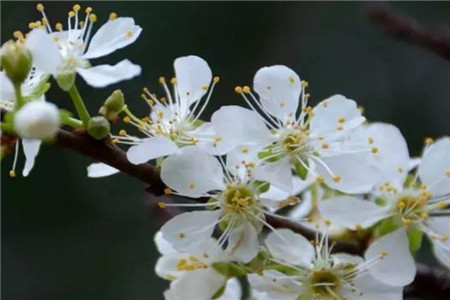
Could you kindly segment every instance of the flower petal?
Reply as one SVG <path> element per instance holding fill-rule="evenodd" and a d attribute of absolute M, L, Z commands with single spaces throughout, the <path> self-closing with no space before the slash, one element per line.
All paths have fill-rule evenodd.
<path fill-rule="evenodd" d="M 332 188 L 347 193 L 364 193 L 370 191 L 375 184 L 379 179 L 379 170 L 374 167 L 370 162 L 368 156 L 372 154 L 360 153 L 348 153 L 339 155 L 327 157 L 319 157 L 320 160 L 332 171 L 335 176 L 340 176 L 334 178 L 329 172 L 321 163 L 317 163 L 317 172 L 324 177 L 326 184 Z"/>
<path fill-rule="evenodd" d="M 262 150 L 264 146 L 258 145 L 253 146 L 240 146 L 236 147 L 226 155 L 226 162 L 227 168 L 231 174 L 238 177 L 243 181 L 245 181 L 248 173 L 247 172 L 248 168 L 247 167 L 248 164 L 255 163 L 258 159 L 257 154 Z"/>
<path fill-rule="evenodd" d="M 370 227 L 379 221 L 389 216 L 390 211 L 375 204 L 369 201 L 349 196 L 338 196 L 330 199 L 319 201 L 318 206 L 320 214 L 325 218 L 330 219 L 330 221 L 336 225 L 344 227 L 353 230 L 360 226 L 364 228 Z"/>
<path fill-rule="evenodd" d="M 333 135 L 340 134 L 345 131 L 356 128 L 364 122 L 365 118 L 361 116 L 361 112 L 358 108 L 356 102 L 341 95 L 334 95 L 316 105 L 313 110 L 313 116 L 310 125 L 311 135 L 317 137 L 323 135 Z"/>
<path fill-rule="evenodd" d="M 129 148 L 127 152 L 127 157 L 130 162 L 134 164 L 141 164 L 153 159 L 170 155 L 180 153 L 180 149 L 178 147 L 173 141 L 166 137 L 162 136 L 154 136 L 156 137 L 149 138 L 138 144 Z"/>
<path fill-rule="evenodd" d="M 308 240 L 301 235 L 295 233 L 288 229 L 280 229 L 269 233 L 269 234 L 265 241 L 266 246 L 273 257 L 284 262 L 297 266 L 302 266 L 309 267 L 315 255 L 315 249 Z"/>
<path fill-rule="evenodd" d="M 161 231 L 157 231 L 157 232 L 154 237 L 154 240 L 156 247 L 158 250 L 160 254 L 164 255 L 169 254 L 177 252 L 176 251 L 169 242 L 164 239 L 163 234 Z"/>
<path fill-rule="evenodd" d="M 269 130 L 266 126 L 262 118 L 256 112 L 239 106 L 229 105 L 231 106 L 223 106 L 212 115 L 211 122 L 218 136 L 225 138 L 232 141 L 235 141 L 236 145 L 253 145 L 270 143 L 271 139 L 271 134 Z"/>
<path fill-rule="evenodd" d="M 63 64 L 63 59 L 58 49 L 57 44 L 53 41 L 51 36 L 43 29 L 34 29 L 28 33 L 26 40 L 26 46 L 31 53 L 33 61 L 33 65 L 39 70 L 49 74 L 56 75 L 58 71 L 58 68 Z"/>
<path fill-rule="evenodd" d="M 249 222 L 245 221 L 239 226 L 232 229 L 228 240 L 228 244 L 227 251 L 229 255 L 236 259 L 245 263 L 247 263 L 253 259 L 257 255 L 259 246 L 258 233 L 255 227 Z"/>
<path fill-rule="evenodd" d="M 227 283 L 224 294 L 223 294 L 218 298 L 215 300 L 234 300 L 241 299 L 242 297 L 242 289 L 238 279 L 234 278 L 232 278 L 227 281 Z"/>
<path fill-rule="evenodd" d="M 254 176 L 256 180 L 266 181 L 282 190 L 287 192 L 291 192 L 293 188 L 293 183 L 291 168 L 290 157 L 286 157 L 272 163 L 266 163 L 262 165 L 255 167 L 254 172 Z"/>
<path fill-rule="evenodd" d="M 215 190 L 224 190 L 223 171 L 222 166 L 216 158 L 201 151 L 193 147 L 185 147 L 180 154 L 173 155 L 165 159 L 161 166 L 161 179 L 167 186 L 175 190 L 181 194 L 189 197 L 196 198 L 204 196 L 207 192 Z"/>
<path fill-rule="evenodd" d="M 155 273 L 160 277 L 164 279 L 171 280 L 174 278 L 178 278 L 183 275 L 184 271 L 178 269 L 177 266 L 180 260 L 185 259 L 189 259 L 189 254 L 183 253 L 174 252 L 172 253 L 166 254 L 160 257 L 156 263 L 155 268 Z"/>
<path fill-rule="evenodd" d="M 212 79 L 212 72 L 206 61 L 200 57 L 191 55 L 177 58 L 174 62 L 174 66 L 177 82 L 176 86 L 180 99 L 180 111 L 182 112 L 187 111 L 190 105 L 201 99 L 205 95 L 208 90 L 203 87 L 209 86 Z"/>
<path fill-rule="evenodd" d="M 11 82 L 4 72 L 0 70 L 0 97 L 1 95 L 0 102 L 0 107 L 8 110 L 11 109 L 14 104 L 15 100 L 15 95 L 14 88 Z"/>
<path fill-rule="evenodd" d="M 345 289 L 342 296 L 346 299 L 353 300 L 378 300 L 382 299 L 393 300 L 403 300 L 403 287 L 393 287 L 382 283 L 378 281 L 369 274 L 365 274 L 357 277 L 353 280 L 354 288 L 349 288 Z"/>
<path fill-rule="evenodd" d="M 263 292 L 267 293 L 267 299 L 287 300 L 291 300 L 298 299 L 299 295 L 301 295 L 303 288 L 300 283 L 286 275 L 278 271 L 274 270 L 264 270 L 262 275 L 253 273 L 248 275 L 248 281 L 252 288 L 259 292 Z"/>
<path fill-rule="evenodd" d="M 209 154 L 214 155 L 223 155 L 235 148 L 235 142 L 230 140 L 226 138 L 221 137 L 220 140 L 215 138 L 218 136 L 213 127 L 211 123 L 206 122 L 194 130 L 186 133 L 187 136 L 199 139 L 196 146 L 203 151 Z"/>
<path fill-rule="evenodd" d="M 433 251 L 437 259 L 448 268 L 450 268 L 450 217 L 432 217 L 425 223 L 430 230 L 424 231 L 428 234 L 433 245 Z"/>
<path fill-rule="evenodd" d="M 96 58 L 107 55 L 136 41 L 143 29 L 139 26 L 135 25 L 134 19 L 129 17 L 120 17 L 107 22 L 101 27 L 97 31 L 91 40 L 87 51 L 83 56 L 83 58 L 88 59 Z"/>
<path fill-rule="evenodd" d="M 403 227 L 380 238 L 371 244 L 365 254 L 366 261 L 373 259 L 375 259 L 384 253 L 388 254 L 381 259 L 369 269 L 369 273 L 376 279 L 385 284 L 392 286 L 405 286 L 413 281 L 416 273 L 416 267 L 414 259 L 409 250 L 409 244 L 406 229 Z"/>
<path fill-rule="evenodd" d="M 164 239 L 174 247 L 177 251 L 188 251 L 194 249 L 199 245 L 210 239 L 210 238 L 221 213 L 220 209 L 213 211 L 196 211 L 183 213 L 174 217 L 162 226 L 161 230 Z"/>
<path fill-rule="evenodd" d="M 130 79 L 141 74 L 141 67 L 130 62 L 129 60 L 125 59 L 113 66 L 109 65 L 100 65 L 85 69 L 81 68 L 78 68 L 77 71 L 86 82 L 93 87 L 101 88 L 121 81 Z"/>
<path fill-rule="evenodd" d="M 298 75 L 294 71 L 287 67 L 282 65 L 275 65 L 268 67 L 264 67 L 257 71 L 254 78 L 254 89 L 260 97 L 261 104 L 269 113 L 280 120 L 285 121 L 288 119 L 293 120 L 297 111 L 299 103 L 299 98 L 302 90 L 301 81 Z"/>
<path fill-rule="evenodd" d="M 174 294 L 181 299 L 192 300 L 210 300 L 214 295 L 226 282 L 226 278 L 211 268 L 207 268 L 205 269 L 197 269 L 189 272 L 185 272 L 180 278 L 172 282 L 170 287 Z"/>
<path fill-rule="evenodd" d="M 430 146 L 426 151 L 419 166 L 418 171 L 419 176 L 422 181 L 427 184 L 427 185 L 434 197 L 445 195 L 450 193 L 450 137 L 443 137 Z"/>
<path fill-rule="evenodd" d="M 103 177 L 112 175 L 117 173 L 120 172 L 119 170 L 106 164 L 102 163 L 93 163 L 88 166 L 87 170 L 88 174 L 88 177 L 95 178 Z"/>
<path fill-rule="evenodd" d="M 27 139 L 23 138 L 22 141 L 23 149 L 26 159 L 25 165 L 22 174 L 24 177 L 28 176 L 34 165 L 36 156 L 39 152 L 40 147 L 41 143 L 41 140 L 33 139 Z"/>

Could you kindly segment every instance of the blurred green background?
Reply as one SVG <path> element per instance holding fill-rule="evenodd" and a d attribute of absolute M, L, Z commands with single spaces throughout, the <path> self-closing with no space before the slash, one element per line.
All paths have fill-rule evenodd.
<path fill-rule="evenodd" d="M 80 2 L 82 6 L 92 5 L 99 18 L 97 29 L 108 18 L 109 12 L 114 11 L 120 16 L 132 16 L 144 29 L 136 43 L 105 58 L 94 60 L 94 64 L 117 62 L 124 57 L 143 66 L 143 74 L 138 78 L 102 89 L 90 89 L 79 79 L 78 86 L 92 113 L 96 112 L 100 104 L 115 89 L 120 88 L 125 92 L 128 105 L 140 116 L 148 114 L 146 105 L 140 99 L 141 87 L 148 86 L 160 94 L 157 78 L 161 75 L 172 77 L 172 61 L 179 56 L 194 54 L 201 56 L 209 62 L 214 74 L 222 77 L 204 119 L 222 104 L 243 104 L 241 98 L 232 91 L 235 85 L 251 85 L 254 74 L 260 67 L 273 64 L 286 64 L 298 72 L 302 78 L 309 81 L 312 104 L 337 92 L 356 100 L 366 108 L 366 115 L 369 119 L 393 123 L 399 127 L 408 141 L 412 155 L 419 155 L 424 136 L 438 137 L 450 133 L 450 64 L 432 53 L 388 38 L 369 22 L 362 2 L 284 2 L 125 2 Z M 29 178 L 8 178 L 12 157 L 2 160 L 2 299 L 138 299 L 161 299 L 167 283 L 157 278 L 153 270 L 157 255 L 153 242 L 153 235 L 160 223 L 150 209 L 141 183 L 123 174 L 103 179 L 87 179 L 86 168 L 91 160 L 53 146 L 44 146 Z M 33 2 L 5 2 L 1 1 L 1 43 L 10 39 L 14 30 L 26 32 L 28 23 L 41 17 Z M 392 5 L 427 25 L 449 24 L 450 2 L 400 2 Z M 51 24 L 65 21 L 74 2 L 44 2 Z M 56 85 L 46 98 L 62 107 L 72 108 L 68 95 L 59 92 Z M 25 160 L 21 154 L 18 172 Z"/>

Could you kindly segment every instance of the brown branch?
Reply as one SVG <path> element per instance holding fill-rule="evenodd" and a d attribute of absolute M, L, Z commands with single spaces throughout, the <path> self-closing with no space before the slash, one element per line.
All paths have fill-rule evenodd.
<path fill-rule="evenodd" d="M 386 3 L 381 4 L 372 4 L 367 6 L 367 14 L 370 20 L 371 20 L 376 24 L 388 35 L 396 39 L 415 45 L 419 46 L 437 54 L 447 60 L 450 60 L 450 29 L 447 27 L 434 28 L 432 29 L 426 28 L 421 25 L 415 20 L 410 17 L 399 12 L 390 5 Z"/>

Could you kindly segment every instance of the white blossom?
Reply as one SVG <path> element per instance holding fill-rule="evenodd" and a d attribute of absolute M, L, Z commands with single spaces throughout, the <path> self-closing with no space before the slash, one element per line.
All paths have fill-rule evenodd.
<path fill-rule="evenodd" d="M 41 101 L 29 101 L 17 111 L 14 118 L 14 127 L 18 135 L 23 138 L 44 140 L 53 138 L 56 134 L 60 126 L 59 109 L 52 103 Z"/>
<path fill-rule="evenodd" d="M 104 56 L 135 42 L 143 29 L 136 25 L 133 18 L 125 17 L 113 17 L 98 29 L 92 37 L 93 25 L 97 20 L 97 16 L 92 13 L 92 8 L 86 7 L 86 16 L 82 20 L 79 5 L 75 5 L 69 13 L 67 30 L 62 31 L 63 27 L 61 23 L 56 24 L 56 31 L 53 30 L 49 23 L 42 4 L 38 4 L 37 8 L 42 14 L 44 22 L 31 23 L 31 29 L 26 38 L 26 45 L 30 50 L 33 59 L 33 63 L 39 70 L 57 77 L 63 75 L 78 73 L 88 84 L 94 87 L 103 87 L 124 80 L 133 78 L 141 73 L 141 67 L 125 59 L 114 65 L 106 65 L 91 66 L 90 60 Z"/>

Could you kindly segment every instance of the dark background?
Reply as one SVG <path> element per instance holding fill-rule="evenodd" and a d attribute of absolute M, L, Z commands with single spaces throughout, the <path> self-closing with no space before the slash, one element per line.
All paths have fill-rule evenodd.
<path fill-rule="evenodd" d="M 412 155 L 419 155 L 424 136 L 438 137 L 450 133 L 450 66 L 448 62 L 425 50 L 393 40 L 385 36 L 368 20 L 364 10 L 365 3 L 347 2 L 248 3 L 158 2 L 111 2 L 79 3 L 84 7 L 91 5 L 99 18 L 96 29 L 108 18 L 109 12 L 114 11 L 120 16 L 132 16 L 144 29 L 136 43 L 105 58 L 94 60 L 94 64 L 117 62 L 124 57 L 143 66 L 143 74 L 138 78 L 102 89 L 89 89 L 80 78 L 77 83 L 93 115 L 105 98 L 115 89 L 120 88 L 125 92 L 128 104 L 139 115 L 144 116 L 148 109 L 139 97 L 142 86 L 149 86 L 160 92 L 156 79 L 161 75 L 172 77 L 172 62 L 178 56 L 196 54 L 208 60 L 214 74 L 222 77 L 204 119 L 222 104 L 243 104 L 241 98 L 232 91 L 235 85 L 251 85 L 254 74 L 260 67 L 273 64 L 286 64 L 298 72 L 302 78 L 310 81 L 311 104 L 335 93 L 341 93 L 363 105 L 368 119 L 394 123 L 399 127 L 408 141 Z M 102 179 L 87 179 L 86 166 L 92 161 L 76 154 L 52 146 L 43 146 L 30 177 L 10 179 L 7 174 L 12 164 L 12 156 L 2 160 L 2 299 L 132 299 L 162 299 L 162 292 L 169 284 L 156 277 L 153 270 L 157 255 L 153 242 L 153 235 L 158 226 L 153 214 L 149 211 L 142 184 L 122 174 Z M 41 17 L 33 2 L 1 2 L 1 43 L 7 41 L 15 30 L 26 32 L 28 23 Z M 450 3 L 400 2 L 392 5 L 426 25 L 449 24 Z M 67 13 L 74 3 L 66 2 L 44 3 L 50 23 L 66 22 Z M 55 87 L 46 98 L 62 107 L 71 108 L 70 98 Z M 21 153 L 18 170 L 20 174 L 24 159 Z"/>

